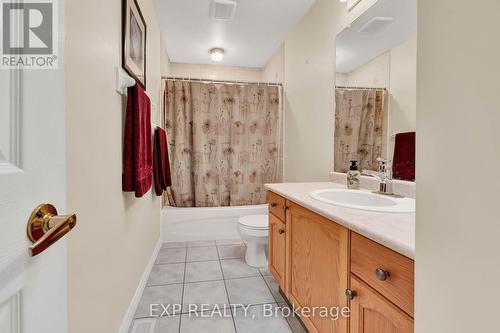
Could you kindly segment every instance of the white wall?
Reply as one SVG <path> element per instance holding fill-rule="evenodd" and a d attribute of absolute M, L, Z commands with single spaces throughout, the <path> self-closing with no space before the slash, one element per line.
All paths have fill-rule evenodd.
<path fill-rule="evenodd" d="M 68 235 L 68 283 L 69 333 L 108 332 L 117 332 L 149 259 L 159 238 L 160 199 L 149 192 L 142 199 L 136 199 L 132 193 L 123 193 L 121 189 L 123 124 L 125 115 L 125 99 L 115 91 L 116 67 L 121 66 L 121 0 L 106 1 L 96 0 L 67 0 L 65 4 L 66 37 L 66 80 L 67 174 L 68 211 L 77 213 L 79 222 L 76 228 Z M 160 105 L 161 67 L 168 68 L 168 58 L 160 53 L 164 50 L 156 17 L 151 0 L 138 0 L 148 25 L 147 48 L 147 90 L 154 104 Z"/>
<path fill-rule="evenodd" d="M 284 49 L 284 45 L 282 44 L 268 61 L 262 71 L 262 80 L 265 82 L 282 83 L 284 80 L 284 65 L 285 60 Z"/>
<path fill-rule="evenodd" d="M 160 63 L 160 67 L 162 75 L 170 75 L 171 71 L 171 63 L 168 55 L 163 41 L 165 40 L 163 34 L 161 34 L 161 41 L 162 39 L 161 48 Z"/>
<path fill-rule="evenodd" d="M 417 115 L 416 87 L 417 81 L 416 75 L 417 71 L 416 67 L 417 57 L 417 38 L 415 37 L 400 45 L 391 50 L 389 100 L 388 133 L 388 151 L 392 153 L 394 149 L 394 139 L 390 138 L 395 133 L 412 131 L 416 131 L 417 127 L 416 123 Z"/>
<path fill-rule="evenodd" d="M 352 10 L 348 12 L 346 10 L 345 14 L 347 17 L 347 21 L 349 24 L 356 20 L 359 17 L 372 6 L 378 2 L 378 0 L 361 0 Z"/>
<path fill-rule="evenodd" d="M 337 82 L 343 78 L 347 86 L 369 87 L 384 88 L 390 88 L 391 68 L 391 51 L 387 51 L 363 65 L 343 75 L 337 76 Z"/>
<path fill-rule="evenodd" d="M 498 41 L 500 4 L 498 0 L 470 1 L 440 0 L 420 0 L 418 5 L 417 144 L 417 174 L 416 273 L 416 333 L 438 332 L 445 333 L 496 332 L 499 328 L 498 315 L 500 292 L 500 223 L 498 212 L 500 196 L 500 178 L 498 174 L 500 133 L 500 106 L 498 94 L 500 67 L 500 45 Z"/>
<path fill-rule="evenodd" d="M 343 73 L 336 72 L 336 85 L 341 86 L 348 86 L 348 79 L 347 74 Z"/>
<path fill-rule="evenodd" d="M 245 81 L 258 82 L 262 81 L 262 68 L 234 67 L 232 66 L 195 64 L 171 63 L 169 76 L 178 77 L 219 80 L 228 80 Z"/>
<path fill-rule="evenodd" d="M 286 38 L 284 47 L 285 59 L 284 91 L 285 95 L 285 146 L 284 150 L 285 162 L 285 181 L 325 181 L 329 179 L 329 174 L 333 169 L 334 94 L 335 76 L 335 34 L 342 29 L 345 24 L 346 16 L 346 7 L 344 3 L 330 0 L 318 0 L 310 10 Z"/>

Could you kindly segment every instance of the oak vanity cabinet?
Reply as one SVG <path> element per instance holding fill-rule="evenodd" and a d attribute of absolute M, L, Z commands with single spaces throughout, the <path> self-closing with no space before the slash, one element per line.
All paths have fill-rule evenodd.
<path fill-rule="evenodd" d="M 340 308 L 347 306 L 347 300 L 345 296 L 345 291 L 348 285 L 349 230 L 294 203 L 287 202 L 288 207 L 286 216 L 287 230 L 286 247 L 286 289 L 285 293 L 290 302 L 296 307 L 307 307 L 311 309 L 315 307 Z M 343 318 L 336 320 L 323 316 L 318 315 L 314 316 L 301 318 L 309 332 L 347 332 L 347 320 Z"/>
<path fill-rule="evenodd" d="M 269 193 L 269 210 L 268 249 L 268 255 L 269 269 L 272 274 L 278 283 L 281 289 L 285 291 L 285 271 L 286 231 L 285 217 L 286 205 L 285 199 L 273 193 Z"/>
<path fill-rule="evenodd" d="M 269 196 L 269 268 L 289 302 L 297 308 L 333 307 L 340 309 L 350 306 L 351 314 L 348 319 L 341 316 L 336 320 L 318 314 L 310 316 L 301 316 L 302 321 L 310 333 L 413 333 L 413 312 L 414 264 L 412 260 L 354 232 L 293 202 L 271 192 Z"/>
<path fill-rule="evenodd" d="M 413 319 L 408 315 L 380 295 L 373 289 L 353 275 L 350 280 L 351 290 L 355 291 L 356 295 L 350 303 L 351 310 L 350 321 L 350 333 L 409 333 L 413 332 Z"/>
<path fill-rule="evenodd" d="M 273 193 L 269 195 L 269 264 L 270 270 L 288 299 L 296 307 L 342 307 L 347 306 L 347 300 L 344 293 L 348 285 L 348 258 L 349 230 Z M 335 320 L 317 314 L 313 316 L 301 318 L 304 324 L 310 332 L 347 332 L 347 319 Z"/>
<path fill-rule="evenodd" d="M 286 289 L 285 288 L 285 242 L 286 237 L 285 232 L 286 228 L 285 223 L 270 213 L 269 218 L 269 248 L 268 253 L 270 270 L 272 274 L 275 278 L 279 285 L 282 290 Z"/>
<path fill-rule="evenodd" d="M 346 296 L 351 299 L 350 304 L 351 311 L 350 322 L 350 333 L 413 333 L 414 293 L 414 264 L 412 260 L 351 231 L 351 269 L 350 288 L 346 292 Z"/>

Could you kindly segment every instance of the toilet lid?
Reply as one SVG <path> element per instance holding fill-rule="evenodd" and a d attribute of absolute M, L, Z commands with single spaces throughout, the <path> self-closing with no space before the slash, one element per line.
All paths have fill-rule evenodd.
<path fill-rule="evenodd" d="M 248 215 L 250 216 L 246 216 L 239 218 L 239 223 L 247 227 L 255 229 L 268 229 L 268 215 Z"/>

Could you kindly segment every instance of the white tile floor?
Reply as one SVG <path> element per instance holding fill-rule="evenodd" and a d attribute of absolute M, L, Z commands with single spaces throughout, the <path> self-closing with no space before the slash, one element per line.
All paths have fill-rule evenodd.
<path fill-rule="evenodd" d="M 154 333 L 213 333 L 243 333 L 260 332 L 287 333 L 301 333 L 305 331 L 297 319 L 293 315 L 285 318 L 281 315 L 264 317 L 264 307 L 277 309 L 287 306 L 279 291 L 278 285 L 267 269 L 259 269 L 248 266 L 244 263 L 245 245 L 239 240 L 221 240 L 219 241 L 173 242 L 163 244 L 151 273 L 135 315 L 133 326 L 147 320 L 156 320 Z M 161 304 L 155 317 L 150 316 L 150 304 Z M 244 308 L 230 308 L 230 304 L 239 304 L 250 305 L 245 316 Z M 207 316 L 215 309 L 221 309 L 222 315 Z M 165 309 L 171 316 L 158 316 Z M 207 304 L 203 311 L 201 313 L 201 304 Z M 181 305 L 177 309 L 173 309 L 174 304 Z M 225 305 L 227 310 L 223 311 Z"/>

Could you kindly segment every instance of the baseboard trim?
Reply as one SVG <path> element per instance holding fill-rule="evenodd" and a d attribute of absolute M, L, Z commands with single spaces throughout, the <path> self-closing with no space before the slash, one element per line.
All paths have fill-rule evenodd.
<path fill-rule="evenodd" d="M 161 247 L 161 237 L 157 242 L 157 243 L 149 260 L 148 264 L 136 290 L 134 295 L 129 305 L 128 309 L 118 332 L 121 333 L 129 333 L 130 328 L 137 308 L 148 280 L 151 271 L 154 265 L 157 256 Z"/>

